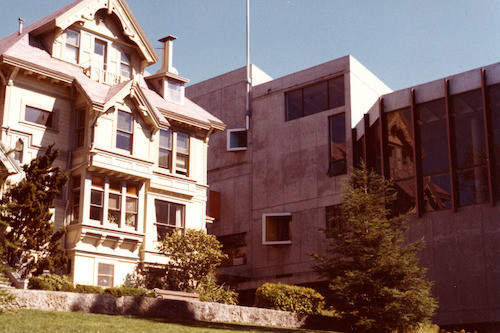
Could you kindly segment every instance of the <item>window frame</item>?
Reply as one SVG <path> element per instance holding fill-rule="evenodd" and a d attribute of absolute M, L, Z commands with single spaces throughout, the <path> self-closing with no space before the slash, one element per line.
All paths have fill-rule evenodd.
<path fill-rule="evenodd" d="M 114 281 L 115 265 L 113 264 L 99 262 L 98 264 L 97 271 L 97 285 L 103 287 L 113 287 L 114 285 Z M 103 266 L 111 267 L 112 272 L 111 275 L 107 274 L 101 273 L 101 267 L 105 267 Z M 100 284 L 100 278 L 102 277 L 110 277 L 110 284 L 106 285 Z"/>
<path fill-rule="evenodd" d="M 79 63 L 80 55 L 80 43 L 81 35 L 80 31 L 68 28 L 67 30 L 66 28 L 64 35 L 65 35 L 65 39 L 64 54 L 63 58 L 68 61 L 78 64 Z M 77 38 L 77 43 L 75 44 L 71 44 L 68 40 L 68 31 L 74 32 L 78 37 Z M 72 58 L 74 57 L 69 57 L 68 48 L 72 49 L 76 51 L 76 59 Z"/>
<path fill-rule="evenodd" d="M 328 141 L 329 153 L 329 160 L 328 175 L 331 177 L 343 175 L 347 173 L 347 138 L 346 113 L 342 112 L 328 117 L 328 133 L 329 137 Z M 333 120 L 343 116 L 343 126 L 344 130 L 343 135 L 343 142 L 333 142 L 332 138 L 333 136 L 332 130 L 332 126 Z M 343 143 L 344 147 L 344 158 L 335 160 L 332 152 L 332 143 L 341 144 Z M 334 165 L 342 163 L 343 161 L 343 167 L 341 171 L 336 172 Z"/>
<path fill-rule="evenodd" d="M 134 125 L 134 117 L 133 113 L 121 110 L 117 110 L 116 121 L 116 133 L 115 140 L 116 138 L 115 146 L 116 148 L 124 151 L 128 151 L 131 155 L 133 152 L 133 147 Z M 121 113 L 130 117 L 130 132 L 129 130 L 120 128 L 120 123 L 119 118 Z M 127 135 L 129 138 L 129 148 L 127 149 L 118 146 L 118 139 L 119 133 Z"/>
<path fill-rule="evenodd" d="M 124 78 L 128 80 L 132 78 L 133 74 L 132 59 L 131 54 L 122 50 L 120 50 L 120 58 L 119 75 Z M 124 67 L 128 69 L 128 76 L 123 75 L 123 69 Z M 126 61 L 124 61 L 124 56 Z"/>
<path fill-rule="evenodd" d="M 186 205 L 179 203 L 158 198 L 155 198 L 154 202 L 155 212 L 155 221 L 154 223 L 156 227 L 157 241 L 162 241 L 164 237 L 161 237 L 158 231 L 158 226 L 165 228 L 171 232 L 177 232 L 184 233 L 185 229 L 186 211 Z M 167 204 L 167 209 L 166 218 L 167 222 L 158 222 L 157 204 Z M 175 220 L 175 225 L 171 223 L 170 218 L 171 214 L 170 212 L 171 206 L 176 206 L 181 208 L 181 216 L 180 221 Z"/>
<path fill-rule="evenodd" d="M 227 151 L 243 151 L 247 150 L 248 144 L 248 131 L 244 128 L 236 128 L 234 129 L 228 129 L 227 132 Z M 243 146 L 234 146 L 232 145 L 232 141 L 231 139 L 235 133 L 245 133 L 245 145 Z"/>
<path fill-rule="evenodd" d="M 163 169 L 168 169 L 166 170 L 172 171 L 173 149 L 173 140 L 174 132 L 170 129 L 160 129 L 159 133 L 158 152 L 158 166 Z M 169 147 L 163 146 L 162 145 L 162 133 L 166 133 L 164 132 L 168 132 L 170 137 Z M 168 161 L 167 165 L 160 164 L 160 154 L 163 150 L 163 152 L 168 152 Z"/>
<path fill-rule="evenodd" d="M 265 245 L 287 245 L 292 244 L 292 213 L 290 212 L 281 212 L 279 213 L 264 213 L 262 216 L 262 244 Z M 285 240 L 281 240 L 271 241 L 267 240 L 266 225 L 267 227 L 267 218 L 270 217 L 286 217 L 284 216 L 289 217 L 288 228 L 288 233 L 289 239 Z"/>
<path fill-rule="evenodd" d="M 57 110 L 50 111 L 37 107 L 31 105 L 25 104 L 24 107 L 23 118 L 23 122 L 28 124 L 42 127 L 49 130 L 57 130 L 56 126 L 57 122 Z M 30 113 L 32 109 L 34 111 L 40 112 L 40 114 L 46 114 L 48 115 L 46 120 L 41 122 L 34 120 L 27 119 L 29 114 L 31 118 L 32 117 L 37 117 L 33 114 Z M 50 121 L 50 124 L 46 124 Z"/>
<path fill-rule="evenodd" d="M 189 177 L 190 159 L 191 138 L 189 134 L 184 132 L 175 131 L 175 136 L 174 134 L 175 139 L 174 143 L 175 145 L 175 153 L 172 160 L 172 164 L 176 164 L 171 166 L 174 168 L 176 174 L 186 176 L 184 177 Z M 187 144 L 186 153 L 182 152 L 183 153 L 179 152 L 179 134 L 185 135 L 187 138 Z M 178 167 L 178 161 L 180 157 L 186 158 L 185 159 L 186 168 L 182 168 Z"/>

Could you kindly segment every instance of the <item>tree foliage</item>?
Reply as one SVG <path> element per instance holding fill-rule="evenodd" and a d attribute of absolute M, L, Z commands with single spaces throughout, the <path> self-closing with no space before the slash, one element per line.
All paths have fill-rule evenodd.
<path fill-rule="evenodd" d="M 54 200 L 59 194 L 67 179 L 58 166 L 54 168 L 53 164 L 59 154 L 59 150 L 54 150 L 52 145 L 47 148 L 44 155 L 38 156 L 28 164 L 24 165 L 25 178 L 18 183 L 9 187 L 1 200 L 1 212 L 0 221 L 6 228 L 0 247 L 7 263 L 25 277 L 34 272 L 39 273 L 46 269 L 53 270 L 58 267 L 63 267 L 67 260 L 64 251 L 58 242 L 65 233 L 64 229 L 56 230 L 51 218 L 53 214 L 51 210 L 54 206 Z"/>
<path fill-rule="evenodd" d="M 165 240 L 160 244 L 159 248 L 160 252 L 168 256 L 169 262 L 166 271 L 166 277 L 163 287 L 171 290 L 188 291 L 194 291 L 206 276 L 215 272 L 215 270 L 226 256 L 221 250 L 222 246 L 214 235 L 210 235 L 202 230 L 187 229 L 184 235 L 175 232 L 166 236 Z"/>
<path fill-rule="evenodd" d="M 436 300 L 431 296 L 431 283 L 425 277 L 425 269 L 420 267 L 417 255 L 423 246 L 423 240 L 408 245 L 405 241 L 404 233 L 407 228 L 408 215 L 390 217 L 390 212 L 387 208 L 395 200 L 397 195 L 390 182 L 364 167 L 353 171 L 347 186 L 343 189 L 342 219 L 343 229 L 335 238 L 328 240 L 328 247 L 325 255 L 314 254 L 316 272 L 330 281 L 331 301 L 333 306 L 353 328 L 359 331 L 388 332 L 397 330 L 403 332 L 411 329 L 430 318 L 437 306 Z"/>

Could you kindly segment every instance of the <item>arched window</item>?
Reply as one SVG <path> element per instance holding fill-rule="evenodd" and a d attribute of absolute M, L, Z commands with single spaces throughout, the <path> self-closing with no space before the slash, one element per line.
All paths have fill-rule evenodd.
<path fill-rule="evenodd" d="M 23 140 L 21 139 L 19 139 L 16 143 L 15 148 L 14 157 L 18 162 L 22 164 L 23 162 L 24 144 Z"/>

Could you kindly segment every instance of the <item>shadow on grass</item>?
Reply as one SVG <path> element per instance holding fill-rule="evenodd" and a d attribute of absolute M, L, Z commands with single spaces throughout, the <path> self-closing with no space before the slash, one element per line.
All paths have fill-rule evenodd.
<path fill-rule="evenodd" d="M 292 332 L 296 332 L 299 330 L 311 332 L 311 329 L 297 328 L 281 328 L 277 327 L 255 326 L 248 324 L 229 323 L 211 322 L 197 321 L 193 320 L 179 319 L 153 318 L 141 318 L 147 320 L 160 323 L 169 323 L 176 324 L 188 327 L 204 328 L 213 329 L 223 329 L 237 331 L 247 332 L 251 331 L 260 332 L 279 332 L 283 333 Z M 134 318 L 140 318 L 138 317 L 134 316 Z"/>

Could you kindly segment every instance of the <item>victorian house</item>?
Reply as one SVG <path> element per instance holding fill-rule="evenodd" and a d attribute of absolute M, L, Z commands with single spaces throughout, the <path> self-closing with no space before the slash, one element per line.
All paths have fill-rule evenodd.
<path fill-rule="evenodd" d="M 207 145 L 210 134 L 224 129 L 224 123 L 184 96 L 184 85 L 189 81 L 180 76 L 172 65 L 172 44 L 176 37 L 168 36 L 160 40 L 162 47 L 161 69 L 154 75 L 146 73 L 145 68 L 159 61 L 159 57 L 124 0 L 79 0 L 24 28 L 20 20 L 19 31 L 0 40 L 0 113 L 2 150 L 16 149 L 15 154 L 1 157 L 10 178 L 22 177 L 21 166 L 42 152 L 53 142 L 61 153 L 56 163 L 70 178 L 56 203 L 54 221 L 57 227 L 67 227 L 67 233 L 63 241 L 70 259 L 70 275 L 74 283 L 107 286 L 120 285 L 139 263 L 152 264 L 165 262 L 165 258 L 157 253 L 157 244 L 167 233 L 188 228 L 204 229 L 211 220 L 206 214 L 207 190 Z"/>

